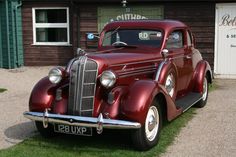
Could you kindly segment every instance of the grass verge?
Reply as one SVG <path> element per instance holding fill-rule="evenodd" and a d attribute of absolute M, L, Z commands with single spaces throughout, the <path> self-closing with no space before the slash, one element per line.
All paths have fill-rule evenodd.
<path fill-rule="evenodd" d="M 2 93 L 6 91 L 7 91 L 7 89 L 1 88 L 0 89 L 0 93 Z"/>
<path fill-rule="evenodd" d="M 103 135 L 98 135 L 91 137 L 72 136 L 66 135 L 56 137 L 52 139 L 45 139 L 38 135 L 38 136 L 30 138 L 17 145 L 10 148 L 4 150 L 0 150 L 0 156 L 3 157 L 13 157 L 11 156 L 24 157 L 28 156 L 35 157 L 41 156 L 48 157 L 73 157 L 77 156 L 84 157 L 121 157 L 119 156 L 131 157 L 135 156 L 136 157 L 156 157 L 160 156 L 160 154 L 165 152 L 168 146 L 173 142 L 175 138 L 183 127 L 187 124 L 189 120 L 193 118 L 193 117 L 196 112 L 196 108 L 190 108 L 189 110 L 173 121 L 164 125 L 158 145 L 148 151 L 144 152 L 135 151 L 132 146 L 130 137 L 128 133 L 123 131 L 116 131 L 118 130 L 111 131 L 105 130 Z M 216 89 L 216 85 L 214 84 L 210 87 L 210 91 Z"/>

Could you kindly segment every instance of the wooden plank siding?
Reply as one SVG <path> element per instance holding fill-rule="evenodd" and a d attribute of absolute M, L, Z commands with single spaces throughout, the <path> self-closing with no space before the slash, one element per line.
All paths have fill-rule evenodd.
<path fill-rule="evenodd" d="M 94 2 L 93 4 L 74 2 L 58 2 L 54 3 L 46 2 L 28 2 L 24 1 L 22 10 L 23 22 L 23 31 L 24 57 L 25 65 L 58 65 L 56 64 L 64 65 L 68 60 L 74 56 L 77 47 L 80 47 L 86 49 L 86 33 L 91 32 L 98 33 L 98 6 L 103 4 Z M 203 55 L 203 58 L 207 60 L 211 65 L 213 69 L 214 56 L 215 12 L 215 2 L 184 2 L 180 3 L 174 2 L 165 2 L 161 1 L 163 2 L 145 3 L 147 5 L 159 5 L 163 6 L 164 10 L 164 19 L 174 19 L 179 20 L 189 25 L 194 34 L 196 38 L 196 43 L 197 47 Z M 64 6 L 70 8 L 70 39 L 72 46 L 37 46 L 33 45 L 32 11 L 32 7 L 45 7 L 57 7 Z M 114 3 L 114 7 L 117 5 L 121 3 Z M 132 7 L 132 2 L 128 4 Z M 90 49 L 87 51 L 92 51 L 95 49 Z M 111 5 L 113 3 L 108 3 Z"/>
<path fill-rule="evenodd" d="M 79 37 L 80 39 L 79 46 L 84 49 L 87 49 L 86 44 L 86 40 L 87 36 L 86 33 L 96 33 L 98 32 L 98 28 L 97 11 L 97 5 L 83 5 L 78 4 L 79 8 L 79 26 L 80 32 Z M 89 49 L 86 51 L 95 51 L 95 49 Z M 94 44 L 96 44 L 95 42 Z"/>
<path fill-rule="evenodd" d="M 76 6 L 70 3 L 63 3 L 35 2 L 24 2 L 22 8 L 22 15 L 23 31 L 23 35 L 24 57 L 25 65 L 28 66 L 32 66 L 53 65 L 65 65 L 70 59 L 74 57 L 74 53 L 78 46 L 78 41 L 77 36 L 78 32 L 78 15 L 76 11 Z M 32 8 L 34 7 L 69 7 L 70 15 L 70 40 L 71 46 L 51 46 L 33 45 L 33 37 L 32 16 Z"/>
<path fill-rule="evenodd" d="M 166 3 L 164 9 L 164 14 L 166 19 L 174 19 L 179 20 L 185 23 L 189 26 L 193 33 L 195 37 L 196 41 L 196 46 L 202 54 L 204 59 L 208 61 L 211 66 L 212 70 L 213 69 L 214 63 L 214 47 L 215 25 L 215 3 L 201 2 L 197 2 L 199 3 Z"/>

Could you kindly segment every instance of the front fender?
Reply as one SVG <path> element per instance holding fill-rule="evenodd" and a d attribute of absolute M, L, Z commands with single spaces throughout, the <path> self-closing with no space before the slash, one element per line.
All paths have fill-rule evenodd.
<path fill-rule="evenodd" d="M 29 111 L 42 112 L 47 108 L 51 108 L 51 105 L 54 98 L 53 91 L 54 91 L 53 88 L 55 88 L 56 85 L 51 83 L 48 78 L 49 77 L 44 77 L 35 85 L 31 93 L 29 101 Z"/>
<path fill-rule="evenodd" d="M 203 89 L 203 85 L 204 79 L 206 75 L 210 75 L 207 77 L 209 77 L 208 79 L 210 80 L 208 80 L 211 84 L 212 80 L 212 72 L 210 66 L 208 62 L 204 60 L 200 61 L 197 65 L 193 76 L 194 77 L 193 81 L 194 79 L 194 92 L 197 92 L 202 93 Z"/>
<path fill-rule="evenodd" d="M 137 81 L 131 85 L 128 91 L 121 104 L 121 113 L 126 119 L 141 123 L 143 125 L 145 122 L 146 116 L 149 108 L 155 98 L 158 94 L 160 94 L 164 95 L 166 102 L 166 104 L 160 104 L 163 105 L 167 105 L 167 119 L 170 120 L 174 119 L 176 117 L 181 114 L 181 110 L 176 109 L 175 105 L 172 99 L 167 93 L 164 87 L 153 80 L 139 80 L 141 81 Z"/>

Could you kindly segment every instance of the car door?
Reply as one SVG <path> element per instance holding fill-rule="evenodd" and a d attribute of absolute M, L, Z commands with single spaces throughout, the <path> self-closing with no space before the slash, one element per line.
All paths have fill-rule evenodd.
<path fill-rule="evenodd" d="M 169 51 L 170 58 L 172 62 L 176 65 L 177 69 L 178 76 L 176 79 L 176 90 L 177 94 L 176 97 L 177 99 L 187 94 L 187 90 L 190 79 L 191 68 L 189 68 L 189 64 L 191 64 L 191 59 L 189 55 L 189 50 L 186 45 L 186 30 L 184 29 L 176 29 L 178 30 L 173 30 L 169 35 L 167 40 L 166 47 Z"/>

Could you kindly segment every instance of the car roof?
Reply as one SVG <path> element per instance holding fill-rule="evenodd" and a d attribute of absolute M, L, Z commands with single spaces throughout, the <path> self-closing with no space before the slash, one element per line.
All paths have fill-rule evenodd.
<path fill-rule="evenodd" d="M 119 27 L 122 28 L 145 28 L 156 29 L 171 30 L 175 28 L 185 28 L 188 26 L 183 23 L 183 22 L 175 20 L 126 20 L 122 21 L 115 21 L 107 24 L 104 28 L 104 30 L 109 30 L 114 29 Z"/>

